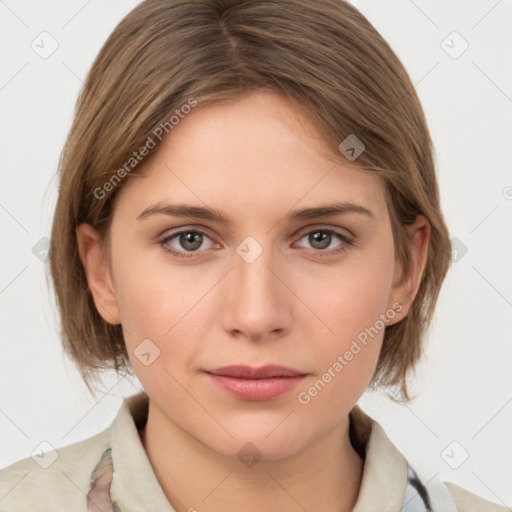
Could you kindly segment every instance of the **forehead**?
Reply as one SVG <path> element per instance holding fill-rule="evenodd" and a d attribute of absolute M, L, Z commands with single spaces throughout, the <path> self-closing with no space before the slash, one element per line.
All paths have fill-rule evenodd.
<path fill-rule="evenodd" d="M 341 164 L 330 155 L 318 132 L 314 128 L 305 108 L 276 94 L 265 92 L 258 92 L 230 102 L 195 108 L 180 121 L 156 148 L 156 155 L 143 168 L 139 179 L 130 180 L 123 187 L 122 194 L 133 209 L 143 210 L 150 201 L 184 202 L 233 211 L 240 218 L 251 213 L 256 217 L 274 221 L 279 212 L 289 209 L 343 201 L 356 202 L 378 213 L 386 209 L 381 179 L 361 170 Z"/>

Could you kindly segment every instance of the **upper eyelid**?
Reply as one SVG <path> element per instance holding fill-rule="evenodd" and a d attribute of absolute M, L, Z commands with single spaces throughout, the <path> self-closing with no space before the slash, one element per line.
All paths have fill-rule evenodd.
<path fill-rule="evenodd" d="M 176 228 L 168 230 L 165 230 L 161 235 L 157 236 L 160 241 L 173 237 L 184 232 L 198 232 L 207 235 L 210 239 L 214 239 L 206 228 L 190 226 L 190 227 L 185 226 L 185 227 Z"/>

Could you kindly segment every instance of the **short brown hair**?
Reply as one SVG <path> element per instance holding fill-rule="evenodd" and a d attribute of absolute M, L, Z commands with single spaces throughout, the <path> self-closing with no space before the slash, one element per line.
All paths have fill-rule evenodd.
<path fill-rule="evenodd" d="M 87 221 L 107 240 L 116 196 L 127 179 L 120 179 L 120 170 L 162 125 L 170 132 L 170 116 L 180 107 L 195 101 L 199 106 L 232 100 L 259 89 L 269 89 L 305 106 L 334 159 L 383 178 L 397 256 L 408 267 L 406 226 L 420 214 L 426 216 L 431 228 L 426 266 L 415 300 L 406 318 L 386 328 L 382 349 L 370 387 L 398 386 L 403 401 L 409 400 L 406 377 L 422 354 L 424 333 L 431 320 L 438 294 L 450 262 L 451 249 L 448 232 L 441 212 L 432 143 L 422 107 L 406 70 L 385 40 L 358 10 L 343 0 L 145 0 L 134 9 L 116 27 L 95 59 L 77 102 L 74 120 L 59 162 L 60 186 L 52 230 L 49 261 L 61 322 L 61 336 L 66 353 L 75 361 L 88 388 L 100 369 L 114 369 L 119 372 L 131 369 L 120 325 L 107 324 L 96 310 L 78 253 L 76 227 Z M 365 144 L 365 149 L 354 162 L 343 155 L 338 146 L 351 134 Z M 142 170 L 153 152 L 129 176 Z"/>

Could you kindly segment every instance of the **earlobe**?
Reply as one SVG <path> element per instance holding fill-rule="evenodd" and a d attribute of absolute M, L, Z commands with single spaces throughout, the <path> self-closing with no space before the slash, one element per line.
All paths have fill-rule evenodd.
<path fill-rule="evenodd" d="M 105 321 L 114 325 L 120 324 L 120 318 L 119 311 L 113 285 L 109 264 L 102 248 L 102 242 L 101 238 L 95 229 L 89 224 L 83 223 L 77 227 L 76 233 L 79 255 L 96 308 Z"/>
<path fill-rule="evenodd" d="M 419 288 L 425 268 L 427 258 L 430 235 L 430 225 L 426 217 L 419 215 L 412 225 L 405 227 L 409 241 L 408 249 L 409 263 L 408 268 L 404 269 L 402 264 L 398 261 L 395 268 L 395 272 L 392 292 L 390 298 L 390 302 L 399 302 L 402 306 L 401 315 L 394 323 L 407 316 L 409 309 L 413 302 Z"/>

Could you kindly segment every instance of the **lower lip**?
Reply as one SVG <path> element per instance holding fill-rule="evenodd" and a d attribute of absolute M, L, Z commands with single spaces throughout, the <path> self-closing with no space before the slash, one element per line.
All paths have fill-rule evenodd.
<path fill-rule="evenodd" d="M 239 399 L 253 401 L 266 401 L 276 398 L 298 386 L 306 376 L 286 377 L 279 377 L 256 379 L 239 378 L 217 375 L 207 374 L 213 381 L 219 387 L 229 394 Z"/>

